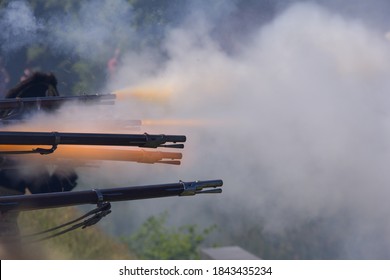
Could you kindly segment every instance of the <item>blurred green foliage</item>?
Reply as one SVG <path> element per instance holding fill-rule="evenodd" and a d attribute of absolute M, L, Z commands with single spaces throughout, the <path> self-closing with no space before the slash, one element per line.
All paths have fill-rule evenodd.
<path fill-rule="evenodd" d="M 200 257 L 198 250 L 199 246 L 205 239 L 215 228 L 214 226 L 199 231 L 196 225 L 187 225 L 176 228 L 174 227 L 167 226 L 167 220 L 168 214 L 165 212 L 158 216 L 153 216 L 147 219 L 136 232 L 129 237 L 123 239 L 128 245 L 131 251 L 132 251 L 141 259 L 175 260 L 184 259 L 182 260 L 195 259 L 199 259 Z"/>
<path fill-rule="evenodd" d="M 92 260 L 97 259 L 135 259 L 134 254 L 129 251 L 126 245 L 117 239 L 110 236 L 100 229 L 98 225 L 83 229 L 79 229 L 67 233 L 63 235 L 34 244 L 26 245 L 29 248 L 34 248 L 36 255 L 31 257 L 38 259 L 75 259 L 77 260 L 88 259 Z M 19 222 L 22 234 L 26 234 L 38 232 L 48 229 L 77 218 L 83 214 L 75 207 L 67 207 L 65 208 L 57 208 L 45 210 L 39 210 L 27 212 L 22 212 L 19 218 Z"/>

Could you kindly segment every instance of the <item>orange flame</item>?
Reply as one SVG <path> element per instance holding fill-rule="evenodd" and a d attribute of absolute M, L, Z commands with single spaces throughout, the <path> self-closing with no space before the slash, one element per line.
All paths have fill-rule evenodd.
<path fill-rule="evenodd" d="M 76 146 L 60 146 L 52 153 L 47 155 L 31 154 L 22 154 L 24 160 L 39 160 L 47 163 L 54 160 L 61 159 L 83 160 L 116 161 L 123 161 L 145 163 L 155 163 L 159 162 L 163 163 L 180 164 L 180 159 L 182 159 L 182 153 L 173 152 L 148 151 L 141 149 L 137 150 L 133 149 L 104 148 L 100 148 L 84 146 Z M 6 152 L 15 151 L 19 152 L 24 151 L 31 151 L 37 148 L 36 146 L 28 145 L 0 145 L 0 152 Z M 40 147 L 41 148 L 51 148 L 49 147 Z"/>
<path fill-rule="evenodd" d="M 160 104 L 166 104 L 173 95 L 173 88 L 163 87 L 144 86 L 142 87 L 132 87 L 119 90 L 113 92 L 117 95 L 117 100 L 125 100 L 129 98 L 135 98 L 141 101 L 148 102 L 154 102 Z"/>

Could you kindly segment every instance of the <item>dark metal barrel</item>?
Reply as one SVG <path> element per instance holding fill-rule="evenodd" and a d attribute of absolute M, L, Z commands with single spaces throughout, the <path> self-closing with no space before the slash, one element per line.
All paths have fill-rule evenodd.
<path fill-rule="evenodd" d="M 0 212 L 13 210 L 22 211 L 61 207 L 86 204 L 97 204 L 100 202 L 113 202 L 131 200 L 136 200 L 163 197 L 177 196 L 186 195 L 193 195 L 205 192 L 202 188 L 214 188 L 216 194 L 222 191 L 216 187 L 222 186 L 222 180 L 212 180 L 208 181 L 202 181 L 184 182 L 154 185 L 104 189 L 97 189 L 85 191 L 69 192 L 63 192 L 47 193 L 27 195 L 16 195 L 0 197 Z"/>
<path fill-rule="evenodd" d="M 57 105 L 67 102 L 99 102 L 103 104 L 108 103 L 112 103 L 116 98 L 116 94 L 87 94 L 89 95 L 73 96 L 57 96 L 35 97 L 11 98 L 4 99 L 0 99 L 0 109 L 12 109 L 24 107 L 43 107 Z"/>
<path fill-rule="evenodd" d="M 163 147 L 165 143 L 171 143 L 184 142 L 186 141 L 186 137 L 182 135 L 164 135 L 140 134 L 113 134 L 91 133 L 74 133 L 52 132 L 24 132 L 2 131 L 0 134 L 0 144 L 17 145 L 93 145 L 116 146 L 129 146 L 148 147 L 152 148 Z"/>

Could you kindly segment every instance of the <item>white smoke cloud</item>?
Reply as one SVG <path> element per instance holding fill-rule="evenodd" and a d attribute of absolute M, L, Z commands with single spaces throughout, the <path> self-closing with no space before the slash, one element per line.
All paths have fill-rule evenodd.
<path fill-rule="evenodd" d="M 49 46 L 58 52 L 61 52 L 80 55 L 81 57 L 96 60 L 103 55 L 110 55 L 119 44 L 136 39 L 131 23 L 133 18 L 132 13 L 131 6 L 124 0 L 106 1 L 83 1 L 79 9 L 76 14 L 62 15 L 58 17 L 50 17 L 47 29 L 49 41 Z"/>
<path fill-rule="evenodd" d="M 40 40 L 40 32 L 44 27 L 44 23 L 35 17 L 29 5 L 24 1 L 12 1 L 4 9 L 0 11 L 0 26 L 2 30 L 0 34 L 0 40 L 1 50 L 4 52 L 14 51 L 27 45 Z"/>
<path fill-rule="evenodd" d="M 210 35 L 207 21 L 171 30 L 165 44 L 169 59 L 158 71 L 145 71 L 145 79 L 138 80 L 140 85 L 149 84 L 167 85 L 175 90 L 165 117 L 174 118 L 198 118 L 223 121 L 222 125 L 211 125 L 201 129 L 193 128 L 186 131 L 189 141 L 186 150 L 189 162 L 184 162 L 183 169 L 175 173 L 188 178 L 224 178 L 225 190 L 222 197 L 204 198 L 220 211 L 243 208 L 251 213 L 253 223 L 265 222 L 266 231 L 278 232 L 315 219 L 329 219 L 344 225 L 329 233 L 342 238 L 344 247 L 340 248 L 342 257 L 357 258 L 386 258 L 390 247 L 387 198 L 390 194 L 387 167 L 389 163 L 389 115 L 387 107 L 389 101 L 390 45 L 381 33 L 352 18 L 346 18 L 315 5 L 299 4 L 292 7 L 262 28 L 249 39 L 238 53 L 228 55 Z M 137 69 L 126 65 L 121 69 L 119 77 L 133 77 Z M 136 105 L 131 110 L 146 118 L 150 117 L 150 110 Z M 149 213 L 156 202 L 137 204 L 138 211 Z M 192 213 L 201 208 L 195 199 L 184 206 Z M 179 207 L 180 201 L 176 201 L 166 207 Z"/>
<path fill-rule="evenodd" d="M 103 0 L 99 0 L 83 1 L 80 5 L 79 9 L 73 13 L 65 14 L 54 14 L 44 15 L 40 17 L 35 16 L 33 9 L 28 1 L 17 0 L 19 1 L 11 1 L 1 10 L 0 25 L 2 29 L 0 36 L 1 50 L 5 54 L 36 44 L 42 44 L 55 54 L 76 55 L 94 61 L 99 61 L 112 54 L 115 49 L 124 44 L 131 44 L 137 37 L 131 24 L 133 20 L 131 6 L 124 0 L 107 1 Z"/>

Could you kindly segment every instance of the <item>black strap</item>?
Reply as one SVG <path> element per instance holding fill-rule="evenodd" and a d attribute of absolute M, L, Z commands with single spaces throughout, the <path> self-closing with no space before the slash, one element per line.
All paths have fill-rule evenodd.
<path fill-rule="evenodd" d="M 78 218 L 58 226 L 39 232 L 18 237 L 3 238 L 10 242 L 15 241 L 13 242 L 32 243 L 39 242 L 56 237 L 77 229 L 81 227 L 83 229 L 93 225 L 100 221 L 102 218 L 111 213 L 111 204 L 108 202 L 104 202 L 99 204 L 96 208 L 88 212 L 82 216 Z M 75 223 L 83 219 L 85 220 L 77 224 Z M 53 232 L 55 233 L 48 235 L 46 235 Z M 90 216 L 92 217 L 84 219 Z M 65 229 L 58 231 L 63 228 Z"/>
<path fill-rule="evenodd" d="M 24 151 L 0 151 L 0 155 L 10 155 L 29 154 L 36 154 L 47 155 L 53 153 L 57 148 L 60 143 L 61 139 L 60 134 L 59 136 L 58 132 L 52 132 L 52 133 L 54 137 L 54 143 L 51 148 L 47 149 L 48 148 L 38 148 L 30 150 Z"/>

